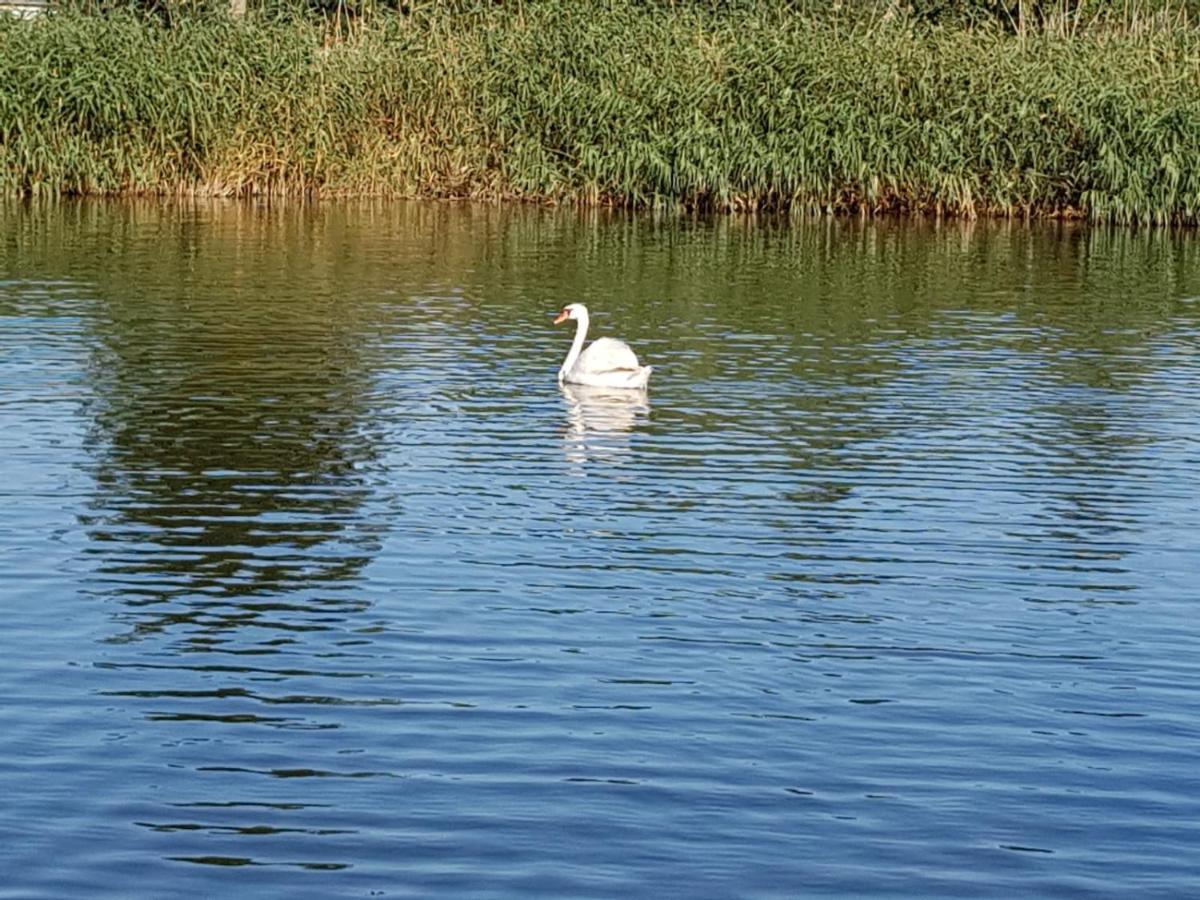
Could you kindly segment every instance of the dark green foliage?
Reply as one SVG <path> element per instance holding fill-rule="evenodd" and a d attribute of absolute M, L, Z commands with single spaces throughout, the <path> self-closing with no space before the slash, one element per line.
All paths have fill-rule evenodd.
<path fill-rule="evenodd" d="M 34 23 L 0 21 L 0 187 L 7 194 L 149 192 L 370 194 L 490 197 L 703 208 L 945 212 L 954 214 L 1075 215 L 1125 222 L 1196 222 L 1200 212 L 1200 36 L 1155 17 L 1022 31 L 994 26 L 946 27 L 899 15 L 799 15 L 788 5 L 749 1 L 743 6 L 531 2 L 501 6 L 461 2 L 329 19 L 260 12 L 237 24 L 215 15 L 184 16 L 165 29 L 136 14 L 58 15 Z"/>
<path fill-rule="evenodd" d="M 891 8 L 913 18 L 941 24 L 962 25 L 979 25 L 996 24 L 1014 31 L 1066 26 L 1072 28 L 1089 25 L 1099 21 L 1128 19 L 1134 16 L 1143 18 L 1162 14 L 1194 17 L 1200 10 L 1200 3 L 1195 0 L 891 0 Z"/>

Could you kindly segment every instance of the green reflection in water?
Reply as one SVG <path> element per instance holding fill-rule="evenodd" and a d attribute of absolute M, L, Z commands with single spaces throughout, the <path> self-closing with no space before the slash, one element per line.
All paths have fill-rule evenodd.
<path fill-rule="evenodd" d="M 840 472 L 790 489 L 792 502 L 830 508 L 853 497 L 855 472 L 904 446 L 937 464 L 947 442 L 984 441 L 1006 426 L 1063 471 L 1112 466 L 1147 437 L 1110 424 L 1109 406 L 1157 379 L 1159 339 L 1196 316 L 1198 244 L 1190 235 L 1067 226 L 750 218 L 697 219 L 485 206 L 370 204 L 268 207 L 234 204 L 80 204 L 4 206 L 0 262 L 9 279 L 70 278 L 86 292 L 91 437 L 96 495 L 86 515 L 101 593 L 120 595 L 135 637 L 185 623 L 201 646 L 248 624 L 266 625 L 268 634 L 322 627 L 319 616 L 362 608 L 348 589 L 373 558 L 391 522 L 404 515 L 407 484 L 395 455 L 437 463 L 430 423 L 472 413 L 516 417 L 531 398 L 547 397 L 567 340 L 548 327 L 548 316 L 567 300 L 584 300 L 598 313 L 595 333 L 620 335 L 656 368 L 651 412 L 622 425 L 675 445 L 675 459 L 701 467 L 724 450 L 681 440 L 731 431 L 756 434 L 789 471 Z M 1119 493 L 1096 497 L 1083 490 L 1054 498 L 1064 520 L 1121 520 Z M 1036 394 L 1038 383 L 1059 386 L 1051 399 Z M 927 365 L 959 353 L 961 366 Z M 684 492 L 681 511 L 698 502 Z"/>

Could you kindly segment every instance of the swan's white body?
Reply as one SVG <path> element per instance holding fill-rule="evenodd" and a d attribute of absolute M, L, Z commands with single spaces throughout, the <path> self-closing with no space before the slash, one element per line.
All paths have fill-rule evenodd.
<path fill-rule="evenodd" d="M 583 349 L 589 324 L 588 310 L 583 304 L 575 303 L 564 307 L 555 320 L 555 325 L 571 319 L 577 321 L 577 330 L 571 347 L 559 371 L 558 378 L 560 384 L 569 383 L 596 387 L 645 389 L 652 370 L 652 366 L 642 366 L 629 346 L 622 341 L 610 338 L 599 338 Z"/>

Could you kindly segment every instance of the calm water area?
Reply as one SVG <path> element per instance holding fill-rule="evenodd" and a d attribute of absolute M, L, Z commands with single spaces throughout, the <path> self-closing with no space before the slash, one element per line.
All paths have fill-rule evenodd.
<path fill-rule="evenodd" d="M 252 205 L 245 203 L 0 205 L 0 898 L 256 897 L 734 898 L 832 896 L 1196 896 L 1200 882 L 1200 239 L 1188 233 L 974 223 L 694 219 L 509 207 L 401 204 Z M 555 375 L 572 335 L 550 319 L 570 301 L 589 304 L 594 334 L 622 337 L 655 369 L 648 393 L 559 389 Z"/>

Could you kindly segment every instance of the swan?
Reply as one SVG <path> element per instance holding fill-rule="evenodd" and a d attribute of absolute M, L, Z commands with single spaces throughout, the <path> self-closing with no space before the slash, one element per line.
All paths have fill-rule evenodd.
<path fill-rule="evenodd" d="M 558 373 L 559 385 L 567 383 L 597 387 L 645 389 L 652 370 L 652 366 L 642 366 L 629 346 L 622 341 L 605 337 L 594 340 L 584 351 L 583 346 L 589 324 L 589 312 L 583 303 L 573 303 L 564 307 L 554 320 L 555 325 L 570 320 L 577 321 L 576 333 L 571 347 Z"/>

